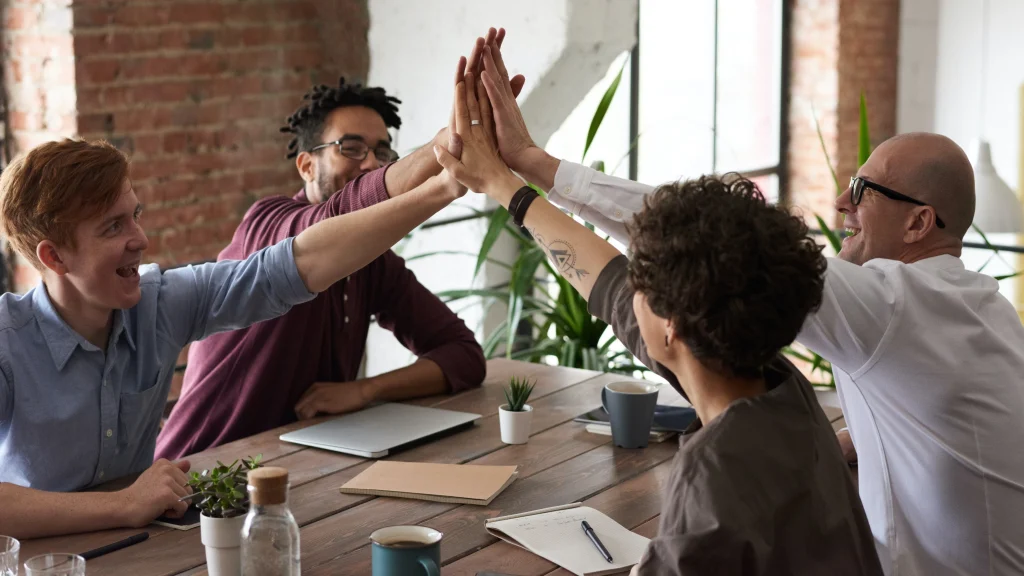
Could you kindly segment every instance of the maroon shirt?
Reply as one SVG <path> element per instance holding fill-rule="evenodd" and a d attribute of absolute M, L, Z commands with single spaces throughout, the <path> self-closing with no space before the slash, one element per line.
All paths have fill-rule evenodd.
<path fill-rule="evenodd" d="M 191 346 L 181 395 L 158 439 L 156 457 L 173 459 L 296 421 L 294 406 L 305 391 L 316 381 L 344 382 L 356 380 L 372 316 L 376 316 L 378 324 L 392 331 L 401 343 L 421 358 L 428 358 L 440 366 L 453 393 L 480 385 L 485 375 L 485 360 L 480 346 L 462 320 L 416 279 L 401 257 L 389 251 L 365 267 L 327 289 L 311 301 L 294 307 L 286 315 L 240 330 L 215 334 Z M 311 205 L 302 191 L 292 198 L 279 196 L 262 199 L 252 206 L 237 229 L 230 245 L 218 255 L 218 260 L 241 259 L 258 250 L 299 233 L 320 220 L 365 208 L 388 199 L 383 168 L 355 179 L 324 203 Z"/>

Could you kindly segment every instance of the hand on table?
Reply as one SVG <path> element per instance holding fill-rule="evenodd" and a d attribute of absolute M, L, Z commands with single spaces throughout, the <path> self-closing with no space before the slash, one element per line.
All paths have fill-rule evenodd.
<path fill-rule="evenodd" d="M 367 406 L 373 399 L 367 379 L 353 382 L 318 382 L 312 385 L 303 395 L 295 406 L 295 411 L 299 419 L 309 419 L 315 417 L 318 413 L 335 414 L 342 414 L 357 411 Z M 447 177 L 442 173 L 439 177 Z"/>
<path fill-rule="evenodd" d="M 142 527 L 162 515 L 174 518 L 181 517 L 187 510 L 189 503 L 178 501 L 193 492 L 187 484 L 190 465 L 188 461 L 171 462 L 165 459 L 159 459 L 150 468 L 144 471 L 132 485 L 114 494 L 119 500 L 120 512 L 126 515 L 126 523 L 132 527 Z"/>

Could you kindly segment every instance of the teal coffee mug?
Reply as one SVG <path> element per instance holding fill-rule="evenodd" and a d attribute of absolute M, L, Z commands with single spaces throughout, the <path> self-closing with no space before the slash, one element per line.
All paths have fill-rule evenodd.
<path fill-rule="evenodd" d="M 443 534 L 431 528 L 419 526 L 394 526 L 377 530 L 370 535 L 372 546 L 371 560 L 372 564 L 372 576 L 440 576 L 440 544 Z"/>

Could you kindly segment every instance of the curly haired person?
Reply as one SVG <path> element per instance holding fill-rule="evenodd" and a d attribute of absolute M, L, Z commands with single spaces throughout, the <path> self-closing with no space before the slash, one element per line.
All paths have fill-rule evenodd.
<path fill-rule="evenodd" d="M 826 261 L 801 219 L 767 203 L 754 183 L 736 175 L 712 176 L 658 187 L 629 226 L 632 260 L 525 186 L 499 156 L 489 97 L 473 74 L 456 88 L 456 130 L 462 141 L 461 160 L 435 146 L 439 162 L 460 182 L 507 207 L 515 223 L 524 226 L 555 263 L 560 273 L 587 299 L 590 311 L 610 324 L 625 346 L 690 400 L 699 418 L 682 438 L 665 495 L 658 536 L 654 538 L 633 573 L 654 576 L 701 574 L 829 574 L 874 575 L 882 573 L 868 523 L 837 441 L 808 381 L 779 352 L 794 339 L 808 315 L 821 304 Z"/>

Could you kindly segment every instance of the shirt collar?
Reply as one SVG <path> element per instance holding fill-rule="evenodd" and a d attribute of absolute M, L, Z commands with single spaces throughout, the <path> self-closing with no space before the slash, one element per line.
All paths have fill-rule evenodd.
<path fill-rule="evenodd" d="M 917 267 L 933 270 L 960 269 L 965 269 L 964 261 L 960 258 L 949 254 L 943 254 L 914 262 L 910 265 Z"/>
<path fill-rule="evenodd" d="M 87 351 L 102 351 L 71 328 L 63 319 L 54 307 L 44 284 L 40 283 L 37 287 L 32 290 L 33 313 L 39 325 L 56 368 L 60 372 L 67 363 L 75 349 L 79 347 Z M 124 335 L 131 349 L 135 351 L 135 344 L 129 329 L 130 318 L 125 310 L 116 310 L 111 335 L 111 342 L 116 342 L 118 338 Z"/>

